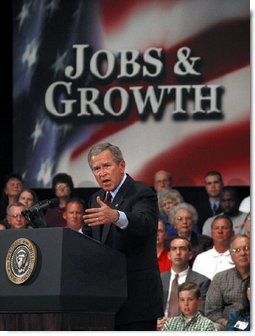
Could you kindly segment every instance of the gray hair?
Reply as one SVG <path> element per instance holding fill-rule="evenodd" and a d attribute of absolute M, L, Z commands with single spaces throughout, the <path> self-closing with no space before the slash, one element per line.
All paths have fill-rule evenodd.
<path fill-rule="evenodd" d="M 233 244 L 234 241 L 239 238 L 246 238 L 250 243 L 250 241 L 249 237 L 245 234 L 239 234 L 241 233 L 237 234 L 236 234 L 231 238 L 230 243 L 230 251 L 232 250 Z"/>
<path fill-rule="evenodd" d="M 175 217 L 178 210 L 184 209 L 190 212 L 192 216 L 192 224 L 194 225 L 197 223 L 198 219 L 198 215 L 197 211 L 194 206 L 188 203 L 184 202 L 180 203 L 171 208 L 169 212 L 169 221 L 173 226 L 175 222 Z"/>
<path fill-rule="evenodd" d="M 158 204 L 160 212 L 163 212 L 163 208 L 161 204 L 164 203 L 162 202 L 169 199 L 174 200 L 175 200 L 177 204 L 183 202 L 183 198 L 181 194 L 178 190 L 174 189 L 162 188 L 164 189 L 159 190 L 157 194 L 158 200 Z"/>
<path fill-rule="evenodd" d="M 17 202 L 9 204 L 7 207 L 6 213 L 8 214 L 6 215 L 10 215 L 10 209 L 13 207 L 22 207 L 24 211 L 25 207 L 26 208 L 24 204 L 18 201 Z"/>
<path fill-rule="evenodd" d="M 109 143 L 100 143 L 95 145 L 89 150 L 88 157 L 88 162 L 91 168 L 91 163 L 92 157 L 97 155 L 106 150 L 109 150 L 111 153 L 113 157 L 113 160 L 117 162 L 118 164 L 123 160 L 123 156 L 121 150 L 116 146 Z"/>

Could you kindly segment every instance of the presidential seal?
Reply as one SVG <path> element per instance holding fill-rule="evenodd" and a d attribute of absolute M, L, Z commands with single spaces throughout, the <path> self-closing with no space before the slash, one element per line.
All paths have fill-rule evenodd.
<path fill-rule="evenodd" d="M 22 284 L 30 279 L 36 267 L 37 261 L 37 251 L 36 247 L 33 242 L 25 238 L 20 238 L 13 242 L 8 251 L 6 258 L 6 272 L 9 280 L 15 284 Z"/>

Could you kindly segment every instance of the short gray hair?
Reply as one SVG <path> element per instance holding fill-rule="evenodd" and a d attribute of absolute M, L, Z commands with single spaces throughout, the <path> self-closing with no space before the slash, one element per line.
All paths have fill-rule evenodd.
<path fill-rule="evenodd" d="M 162 189 L 160 189 L 157 194 L 158 200 L 158 204 L 160 212 L 163 212 L 162 202 L 169 199 L 174 200 L 175 200 L 177 204 L 183 202 L 183 198 L 181 194 L 178 190 L 174 189 L 164 188 Z"/>
<path fill-rule="evenodd" d="M 188 203 L 184 202 L 180 203 L 171 208 L 169 212 L 169 221 L 173 226 L 175 222 L 175 217 L 178 210 L 184 209 L 190 212 L 192 216 L 192 224 L 194 225 L 197 223 L 198 219 L 198 215 L 197 211 L 194 206 Z"/>
<path fill-rule="evenodd" d="M 109 143 L 100 143 L 95 145 L 89 150 L 88 157 L 88 162 L 91 168 L 91 161 L 93 156 L 97 155 L 106 150 L 109 150 L 111 153 L 113 157 L 113 160 L 117 162 L 118 164 L 123 160 L 123 156 L 121 150 L 116 146 Z"/>

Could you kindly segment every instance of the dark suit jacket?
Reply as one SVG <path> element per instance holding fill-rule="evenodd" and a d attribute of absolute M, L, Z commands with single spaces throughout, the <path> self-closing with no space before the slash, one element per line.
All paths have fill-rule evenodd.
<path fill-rule="evenodd" d="M 163 296 L 162 285 L 157 260 L 156 243 L 158 216 L 157 196 L 152 189 L 141 183 L 135 181 L 127 174 L 127 178 L 114 198 L 112 202 L 111 207 L 119 210 L 125 212 L 129 222 L 127 229 L 120 229 L 115 224 L 104 225 L 101 241 L 115 249 L 125 253 L 127 260 L 127 271 L 128 297 L 124 304 L 121 308 L 116 317 L 116 324 L 122 324 L 155 319 L 159 316 L 163 316 Z M 100 190 L 92 195 L 89 203 L 89 207 L 97 207 L 96 198 L 98 194 L 103 201 L 105 197 L 105 192 Z M 100 240 L 100 226 L 92 228 L 91 232 L 93 238 Z"/>
<path fill-rule="evenodd" d="M 214 216 L 214 214 L 211 208 L 211 205 L 209 200 L 208 195 L 203 198 L 200 198 L 197 204 L 194 204 L 196 209 L 198 213 L 198 222 L 197 224 L 199 232 L 202 232 L 202 229 L 204 224 L 207 219 L 213 216 Z M 220 205 L 216 212 L 216 215 L 221 213 L 222 211 Z"/>
<path fill-rule="evenodd" d="M 202 314 L 204 315 L 205 302 L 207 290 L 208 290 L 211 280 L 203 275 L 199 273 L 194 271 L 190 268 L 187 275 L 186 280 L 186 282 L 192 282 L 198 285 L 200 289 L 202 299 L 202 303 L 199 309 Z M 171 276 L 171 271 L 161 272 L 161 277 L 163 288 L 163 298 L 164 310 L 165 310 L 167 302 L 169 287 Z"/>

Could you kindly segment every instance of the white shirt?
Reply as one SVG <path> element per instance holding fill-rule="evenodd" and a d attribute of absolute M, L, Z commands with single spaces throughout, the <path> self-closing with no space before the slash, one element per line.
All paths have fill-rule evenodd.
<path fill-rule="evenodd" d="M 220 253 L 216 251 L 215 247 L 211 248 L 213 249 L 208 250 L 197 255 L 195 259 L 192 267 L 193 271 L 195 271 L 205 276 L 210 279 L 213 279 L 214 275 L 219 272 L 226 270 L 235 266 L 230 255 L 230 253 L 228 249 L 225 253 Z"/>
<path fill-rule="evenodd" d="M 168 295 L 167 302 L 165 310 L 165 315 L 167 318 L 168 314 L 169 301 L 170 299 L 171 289 L 172 283 L 175 277 L 176 273 L 172 268 L 171 270 L 171 276 L 169 284 Z M 187 269 L 177 274 L 179 274 L 179 275 L 177 280 L 179 285 L 185 282 L 186 278 L 188 273 L 189 267 Z"/>

